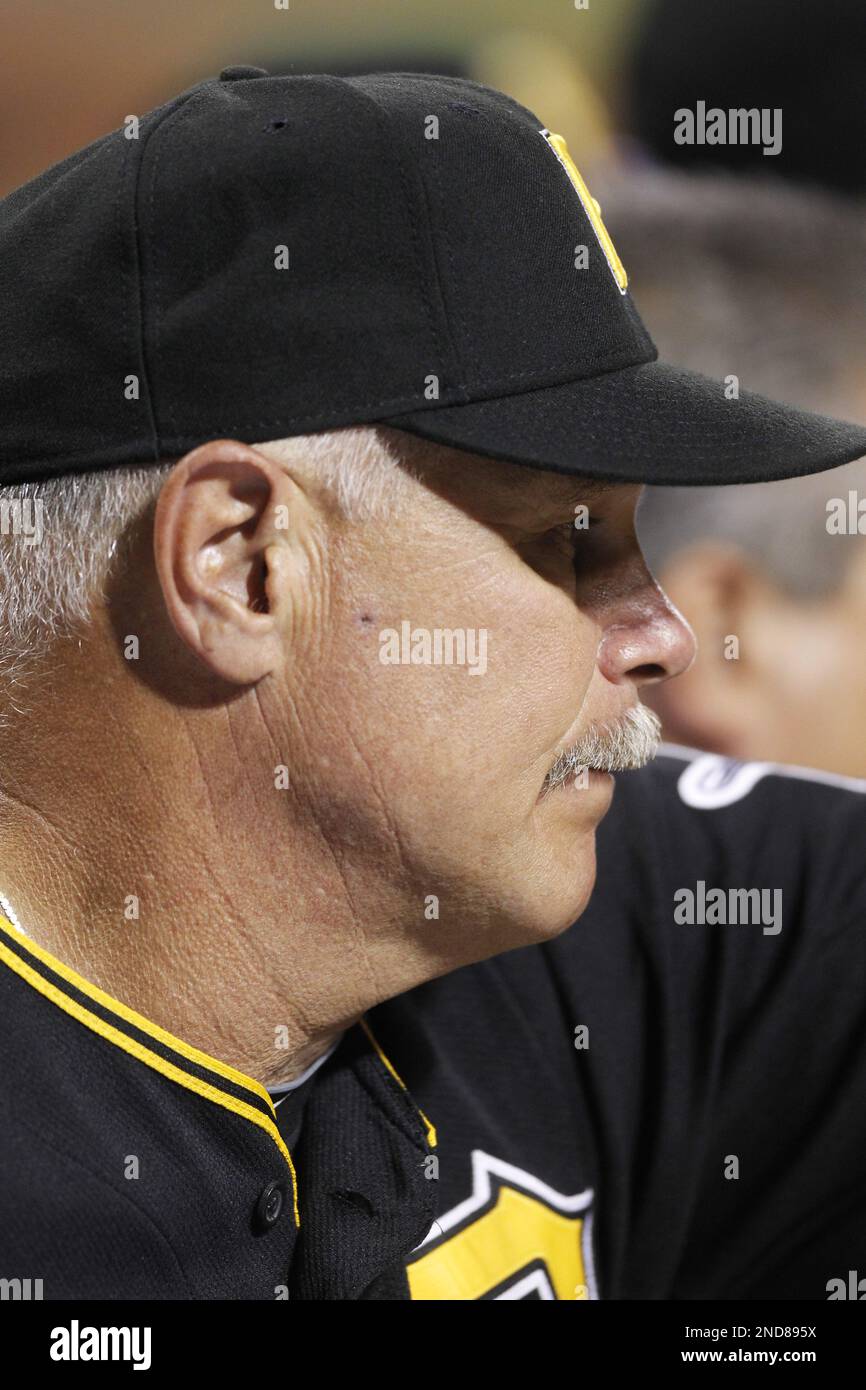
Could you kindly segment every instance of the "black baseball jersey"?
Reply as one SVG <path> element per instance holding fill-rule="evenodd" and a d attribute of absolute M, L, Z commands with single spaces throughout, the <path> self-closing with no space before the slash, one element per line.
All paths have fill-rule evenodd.
<path fill-rule="evenodd" d="M 613 804 L 598 832 L 598 883 L 584 916 L 559 938 L 463 968 L 373 1009 L 311 1076 L 277 1103 L 254 1080 L 179 1040 L 91 985 L 6 923 L 0 924 L 0 1280 L 41 1280 L 44 1299 L 827 1299 L 830 1284 L 866 1267 L 866 875 L 866 783 L 670 750 L 646 770 L 619 776 Z"/>

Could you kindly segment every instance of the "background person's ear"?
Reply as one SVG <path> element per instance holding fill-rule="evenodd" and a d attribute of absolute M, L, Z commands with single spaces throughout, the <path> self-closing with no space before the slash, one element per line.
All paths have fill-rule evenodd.
<path fill-rule="evenodd" d="M 295 569 L 288 554 L 296 538 L 289 527 L 277 524 L 280 514 L 301 522 L 305 514 L 304 495 L 284 465 L 271 460 L 247 444 L 220 439 L 201 445 L 178 462 L 160 492 L 154 520 L 154 547 L 156 567 L 168 615 L 179 636 L 213 673 L 235 684 L 251 684 L 274 670 L 283 660 L 283 627 L 280 620 L 287 605 L 303 597 L 293 592 Z"/>
<path fill-rule="evenodd" d="M 764 605 L 767 587 L 738 546 L 714 541 L 697 542 L 676 553 L 658 578 L 662 588 L 694 629 L 698 651 L 693 665 L 681 676 L 646 691 L 644 698 L 662 718 L 665 739 L 725 754 L 738 747 L 741 730 L 755 717 L 763 662 L 751 647 L 753 614 Z"/>

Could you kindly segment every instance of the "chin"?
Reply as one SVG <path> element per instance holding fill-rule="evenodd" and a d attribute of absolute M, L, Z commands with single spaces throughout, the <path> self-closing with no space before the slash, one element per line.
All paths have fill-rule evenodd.
<path fill-rule="evenodd" d="M 594 834 L 579 835 L 580 845 L 575 854 L 574 836 L 572 840 L 570 862 L 564 862 L 560 856 L 552 857 L 546 872 L 536 868 L 532 877 L 537 890 L 530 896 L 524 888 L 520 910 L 509 915 L 509 934 L 514 937 L 504 949 L 542 943 L 556 939 L 579 918 L 587 907 L 595 885 L 596 865 Z"/>
<path fill-rule="evenodd" d="M 581 881 L 577 891 L 570 898 L 566 909 L 548 935 L 547 939 L 554 939 L 576 922 L 584 912 L 589 902 L 595 886 L 596 874 L 594 843 L 591 866 L 581 876 Z"/>

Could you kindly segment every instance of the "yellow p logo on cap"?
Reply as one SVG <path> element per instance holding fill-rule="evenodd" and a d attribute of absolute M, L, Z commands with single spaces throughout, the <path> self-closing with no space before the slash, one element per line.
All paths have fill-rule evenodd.
<path fill-rule="evenodd" d="M 577 194 L 586 213 L 615 280 L 621 293 L 625 293 L 628 285 L 628 276 L 602 219 L 600 205 L 592 196 L 584 180 L 571 157 L 563 137 L 544 129 L 540 133 L 560 162 Z"/>

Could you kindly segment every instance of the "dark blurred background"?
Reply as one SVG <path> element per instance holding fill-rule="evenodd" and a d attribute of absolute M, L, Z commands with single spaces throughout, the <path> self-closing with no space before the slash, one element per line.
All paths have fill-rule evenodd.
<path fill-rule="evenodd" d="M 687 165 L 707 163 L 710 151 L 672 143 L 672 112 L 701 98 L 710 106 L 783 107 L 785 122 L 784 150 L 773 161 L 775 173 L 856 191 L 864 188 L 866 7 L 861 0 L 588 0 L 584 10 L 571 0 L 472 0 L 437 0 L 436 6 L 412 0 L 288 0 L 288 9 L 238 0 L 83 0 L 45 0 L 29 5 L 0 0 L 0 193 L 6 192 L 64 155 L 230 63 L 252 63 L 276 71 L 361 71 L 372 68 L 424 68 L 466 74 L 507 90 L 531 107 L 543 105 L 546 124 L 561 131 L 586 164 L 609 152 L 610 145 Z M 711 167 L 764 167 L 768 161 L 755 149 L 731 146 L 712 150 Z"/>

